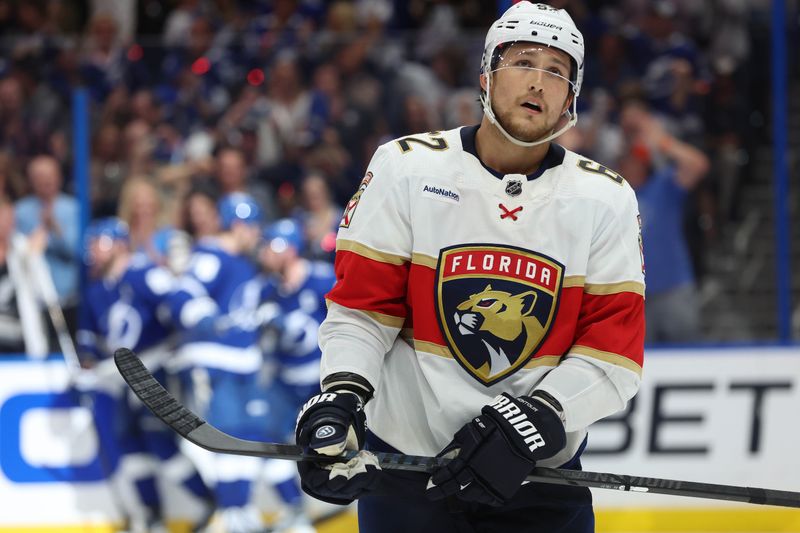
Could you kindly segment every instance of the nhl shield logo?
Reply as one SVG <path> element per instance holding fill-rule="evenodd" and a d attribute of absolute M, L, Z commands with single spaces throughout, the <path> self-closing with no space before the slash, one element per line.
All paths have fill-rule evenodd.
<path fill-rule="evenodd" d="M 564 273 L 564 266 L 550 257 L 516 247 L 489 245 L 459 245 L 443 249 L 437 266 L 436 293 L 437 316 L 444 336 L 454 356 L 464 369 L 480 382 L 488 386 L 506 378 L 524 366 L 540 347 L 550 329 L 557 310 Z"/>
<path fill-rule="evenodd" d="M 515 179 L 513 179 L 508 181 L 505 188 L 505 193 L 512 197 L 515 197 L 520 195 L 522 191 L 522 181 Z"/>

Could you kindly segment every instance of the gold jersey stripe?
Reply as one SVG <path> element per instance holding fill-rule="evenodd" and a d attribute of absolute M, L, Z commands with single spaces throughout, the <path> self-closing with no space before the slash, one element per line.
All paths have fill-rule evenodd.
<path fill-rule="evenodd" d="M 625 368 L 634 372 L 641 377 L 642 374 L 642 367 L 633 361 L 621 355 L 609 352 L 607 352 L 584 346 L 578 345 L 574 345 L 570 350 L 570 354 L 576 354 L 586 356 L 616 365 Z"/>
<path fill-rule="evenodd" d="M 337 239 L 336 244 L 336 251 L 348 251 L 376 261 L 396 265 L 402 265 L 408 262 L 408 258 L 393 254 L 379 251 L 352 240 L 341 239 Z"/>
<path fill-rule="evenodd" d="M 412 263 L 423 266 L 428 267 L 435 270 L 438 264 L 438 259 L 434 257 L 424 254 L 416 252 L 412 254 Z"/>
<path fill-rule="evenodd" d="M 401 328 L 405 322 L 405 317 L 398 317 L 377 312 L 351 308 L 345 306 L 341 306 L 353 311 L 365 314 L 373 320 L 387 327 Z M 325 299 L 328 310 L 334 302 L 327 298 Z"/>
<path fill-rule="evenodd" d="M 576 275 L 574 276 L 565 276 L 562 286 L 565 288 L 572 287 L 583 287 L 585 283 L 585 276 L 580 276 Z"/>
<path fill-rule="evenodd" d="M 365 314 L 375 321 L 385 326 L 395 328 L 402 328 L 405 322 L 405 317 L 397 317 L 373 311 L 358 310 Z"/>
<path fill-rule="evenodd" d="M 584 292 L 588 294 L 597 295 L 603 295 L 616 294 L 624 292 L 632 292 L 644 296 L 645 287 L 642 283 L 630 281 L 622 282 L 606 284 L 584 284 Z"/>
<path fill-rule="evenodd" d="M 563 288 L 574 287 L 582 287 L 587 294 L 598 295 L 604 295 L 615 294 L 625 292 L 632 292 L 644 296 L 644 285 L 638 282 L 630 281 L 611 283 L 606 284 L 600 283 L 585 283 L 585 276 L 574 275 L 576 276 L 565 276 L 563 284 Z"/>
<path fill-rule="evenodd" d="M 522 368 L 534 368 L 543 366 L 547 366 L 554 367 L 558 365 L 561 359 L 561 356 L 553 355 L 544 355 L 542 356 L 538 356 L 532 359 L 525 364 Z"/>
<path fill-rule="evenodd" d="M 410 341 L 415 350 L 451 359 L 455 358 L 454 357 L 449 347 L 430 342 L 417 340 L 412 338 Z M 538 356 L 524 365 L 523 368 L 533 368 L 543 366 L 548 366 L 555 367 L 559 362 L 562 356 L 552 355 L 546 356 Z"/>
<path fill-rule="evenodd" d="M 451 359 L 455 358 L 449 348 L 449 347 L 425 341 L 421 341 L 416 339 L 410 339 L 415 350 Z"/>

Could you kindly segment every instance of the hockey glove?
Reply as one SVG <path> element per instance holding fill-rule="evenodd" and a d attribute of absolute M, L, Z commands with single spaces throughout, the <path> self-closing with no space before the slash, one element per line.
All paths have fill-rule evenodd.
<path fill-rule="evenodd" d="M 366 428 L 366 419 L 361 398 L 353 392 L 325 392 L 309 399 L 303 407 L 298 417 L 296 432 L 296 442 L 309 452 L 330 456 L 340 455 L 346 450 L 361 450 L 364 444 Z M 302 488 L 308 494 L 320 500 L 335 504 L 346 505 L 373 488 L 377 482 L 377 473 L 380 467 L 375 456 L 367 452 L 360 452 L 358 456 L 345 463 L 324 464 L 307 461 L 298 462 Z"/>
<path fill-rule="evenodd" d="M 427 497 L 433 501 L 453 495 L 461 500 L 500 506 L 512 498 L 535 465 L 537 461 L 551 457 L 561 450 L 566 444 L 565 429 L 556 408 L 535 397 L 526 396 L 514 397 L 504 393 L 495 398 L 492 403 L 482 408 L 482 414 L 463 426 L 455 435 L 453 441 L 437 455 L 451 459 L 448 464 L 433 471 L 427 487 Z"/>

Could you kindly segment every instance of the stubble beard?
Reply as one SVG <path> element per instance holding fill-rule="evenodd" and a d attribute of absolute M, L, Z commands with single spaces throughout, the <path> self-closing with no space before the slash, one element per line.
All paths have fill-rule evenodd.
<path fill-rule="evenodd" d="M 543 113 L 537 117 L 541 120 L 526 120 L 520 117 L 515 117 L 515 111 L 519 114 L 519 110 L 512 108 L 499 112 L 493 103 L 495 111 L 495 115 L 500 126 L 513 137 L 524 142 L 533 142 L 545 137 L 553 131 L 555 124 L 549 124 L 547 118 Z"/>

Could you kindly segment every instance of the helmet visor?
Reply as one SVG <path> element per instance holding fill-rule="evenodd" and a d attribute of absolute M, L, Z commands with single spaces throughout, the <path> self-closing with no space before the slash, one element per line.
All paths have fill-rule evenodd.
<path fill-rule="evenodd" d="M 491 72 L 507 71 L 507 75 L 522 79 L 536 80 L 544 88 L 558 89 L 569 88 L 574 94 L 576 85 L 571 79 L 573 62 L 569 55 L 559 49 L 535 43 L 517 41 L 510 43 L 505 43 L 497 47 L 492 65 Z"/>

